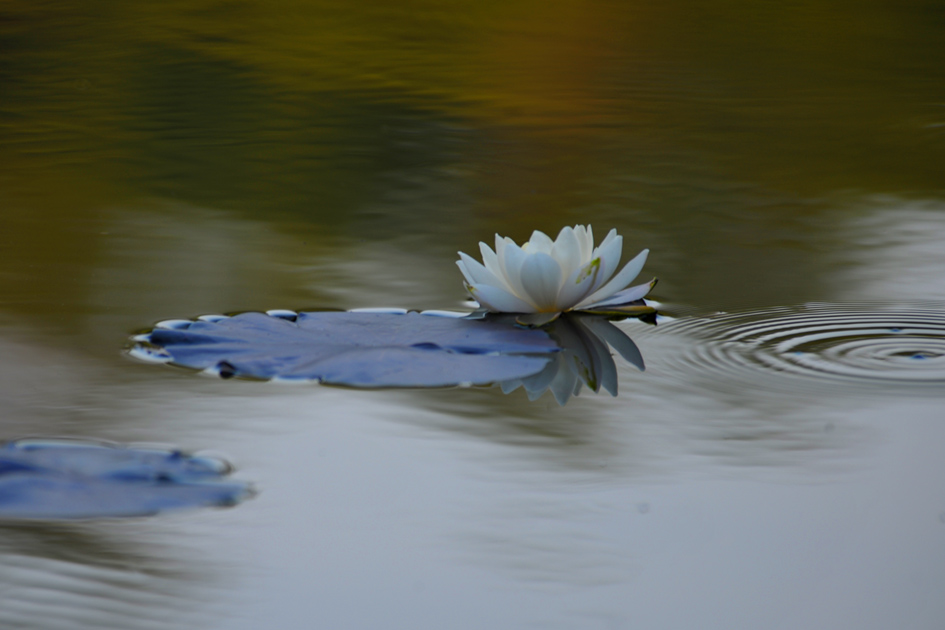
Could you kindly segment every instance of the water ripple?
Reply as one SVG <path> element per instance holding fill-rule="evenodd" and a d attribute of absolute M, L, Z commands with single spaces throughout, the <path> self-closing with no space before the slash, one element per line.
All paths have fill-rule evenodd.
<path fill-rule="evenodd" d="M 885 306 L 857 304 L 810 304 L 800 307 L 785 307 L 679 320 L 668 325 L 666 329 L 694 338 L 678 356 L 676 368 L 695 367 L 738 379 L 765 379 L 766 383 L 785 382 L 787 377 L 801 378 L 832 387 L 839 384 L 906 387 L 944 393 L 945 375 L 945 309 L 940 305 L 912 305 Z"/>

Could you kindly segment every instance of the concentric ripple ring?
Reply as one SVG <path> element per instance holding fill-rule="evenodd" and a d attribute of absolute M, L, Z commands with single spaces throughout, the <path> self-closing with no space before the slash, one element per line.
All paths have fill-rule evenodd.
<path fill-rule="evenodd" d="M 800 377 L 834 385 L 839 383 L 917 387 L 945 393 L 945 308 L 938 306 L 901 305 L 895 306 L 810 304 L 800 307 L 789 307 L 677 320 L 666 328 L 693 338 L 679 358 L 684 366 L 705 368 L 730 377 Z"/>

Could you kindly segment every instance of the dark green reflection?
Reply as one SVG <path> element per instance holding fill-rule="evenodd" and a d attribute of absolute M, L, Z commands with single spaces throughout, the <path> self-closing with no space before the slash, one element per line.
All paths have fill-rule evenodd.
<path fill-rule="evenodd" d="M 48 312 L 84 301 L 82 278 L 93 277 L 101 260 L 105 217 L 139 208 L 145 199 L 220 210 L 291 235 L 303 224 L 325 242 L 410 240 L 406 247 L 443 261 L 496 232 L 521 240 L 535 228 L 550 232 L 578 222 L 618 228 L 638 247 L 652 247 L 663 293 L 678 301 L 705 305 L 790 303 L 830 297 L 828 253 L 851 245 L 836 228 L 838 206 L 875 194 L 939 200 L 945 193 L 940 166 L 945 160 L 945 20 L 933 1 L 760 5 L 744 2 L 596 3 L 453 3 L 446 7 L 419 0 L 403 3 L 282 0 L 274 5 L 209 2 L 54 2 L 41 5 L 15 0 L 0 8 L 0 201 L 5 209 L 0 225 L 7 236 L 0 287 L 13 296 L 11 309 Z"/>
<path fill-rule="evenodd" d="M 358 93 L 345 91 L 285 92 L 267 84 L 263 76 L 242 65 L 208 56 L 198 51 L 154 46 L 142 52 L 128 85 L 134 115 L 125 121 L 131 142 L 124 148 L 134 169 L 132 176 L 140 189 L 162 197 L 186 199 L 210 206 L 236 209 L 273 219 L 273 212 L 338 227 L 360 217 L 364 206 L 380 203 L 387 194 L 411 183 L 397 180 L 397 176 L 443 164 L 447 159 L 448 132 L 436 114 L 418 109 L 393 92 Z M 371 222 L 376 235 L 383 227 Z"/>

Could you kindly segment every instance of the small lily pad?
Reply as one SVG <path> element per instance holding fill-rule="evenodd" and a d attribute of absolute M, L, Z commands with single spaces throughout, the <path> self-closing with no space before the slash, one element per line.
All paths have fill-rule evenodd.
<path fill-rule="evenodd" d="M 542 371 L 559 347 L 545 331 L 518 328 L 512 319 L 500 317 L 478 320 L 412 312 L 310 312 L 272 311 L 268 313 L 249 312 L 229 317 L 206 317 L 195 320 L 174 320 L 136 338 L 138 342 L 131 352 L 135 357 L 214 372 L 225 378 L 234 376 L 263 379 L 302 380 L 366 388 L 399 387 L 436 387 L 465 384 L 483 384 L 523 377 Z"/>
<path fill-rule="evenodd" d="M 81 440 L 30 440 L 8 442 L 0 445 L 0 519 L 77 519 L 142 516 L 187 508 L 233 505 L 252 495 L 252 490 L 248 483 L 225 480 L 232 468 L 225 462 L 214 458 L 190 455 L 174 450 L 132 448 L 102 442 Z"/>

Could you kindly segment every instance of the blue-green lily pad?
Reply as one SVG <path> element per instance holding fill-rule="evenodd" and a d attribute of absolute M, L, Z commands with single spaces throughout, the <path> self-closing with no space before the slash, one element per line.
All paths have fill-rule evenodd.
<path fill-rule="evenodd" d="M 545 331 L 518 327 L 512 319 L 499 317 L 481 320 L 406 312 L 311 312 L 271 311 L 267 313 L 248 312 L 229 317 L 211 316 L 196 320 L 172 320 L 137 338 L 138 343 L 132 350 L 133 356 L 217 373 L 224 377 L 236 376 L 263 379 L 312 380 L 323 383 L 368 388 L 395 387 L 437 387 L 464 384 L 483 384 L 524 377 L 541 371 L 559 347 Z"/>
<path fill-rule="evenodd" d="M 253 493 L 249 484 L 226 479 L 231 470 L 227 463 L 215 458 L 190 455 L 174 450 L 133 448 L 95 441 L 75 440 L 19 440 L 0 445 L 0 519 L 77 519 L 143 516 L 187 508 L 234 505 Z"/>

